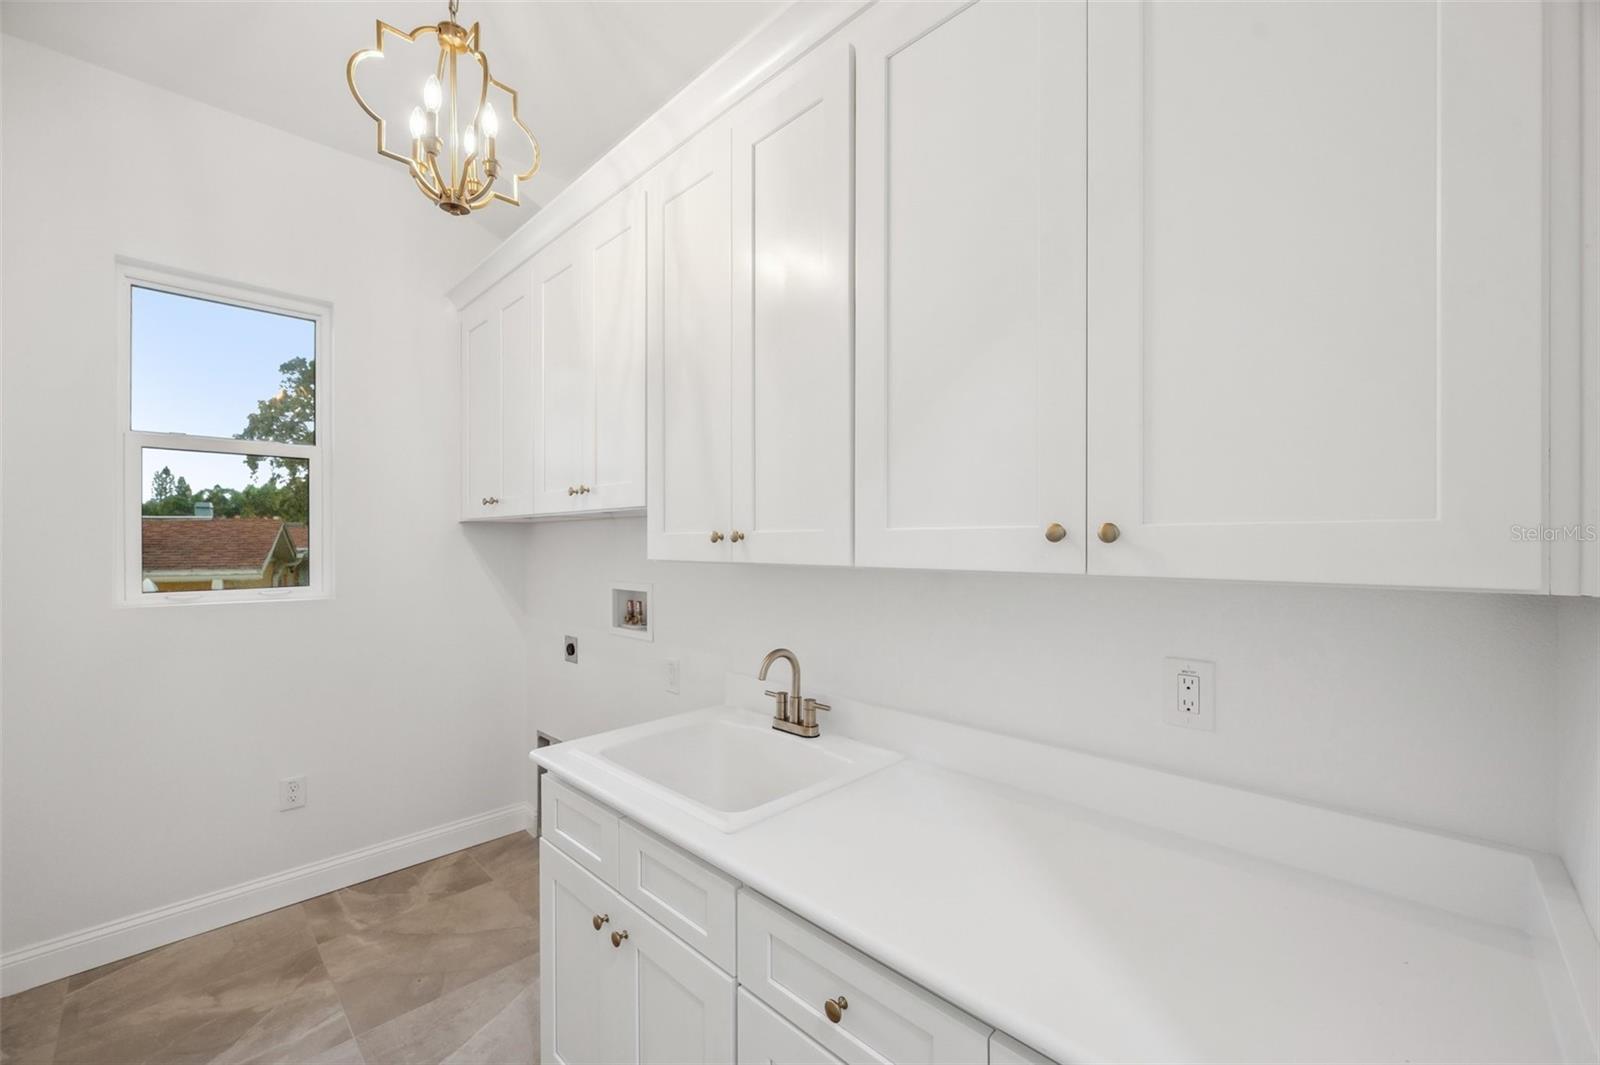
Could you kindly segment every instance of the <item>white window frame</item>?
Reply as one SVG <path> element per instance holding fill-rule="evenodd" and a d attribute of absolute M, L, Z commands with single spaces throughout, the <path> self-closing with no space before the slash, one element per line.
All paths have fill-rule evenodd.
<path fill-rule="evenodd" d="M 122 531 L 119 602 L 129 606 L 169 607 L 182 605 L 323 599 L 332 595 L 333 579 L 330 524 L 333 360 L 332 355 L 332 305 L 324 302 L 119 258 L 116 265 L 119 329 L 118 432 L 123 453 L 124 485 L 117 528 Z M 134 430 L 131 424 L 132 380 L 132 292 L 135 286 L 310 320 L 315 326 L 316 444 L 308 445 Z M 149 593 L 143 592 L 142 549 L 143 454 L 145 448 L 307 459 L 310 484 L 307 542 L 312 571 L 307 586 L 179 592 Z"/>

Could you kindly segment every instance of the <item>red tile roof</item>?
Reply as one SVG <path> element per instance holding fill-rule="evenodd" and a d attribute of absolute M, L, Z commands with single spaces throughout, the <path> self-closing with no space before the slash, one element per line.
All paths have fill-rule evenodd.
<path fill-rule="evenodd" d="M 309 550 L 309 537 L 308 526 L 304 523 L 287 523 L 286 528 L 293 546 L 300 551 Z"/>
<path fill-rule="evenodd" d="M 142 567 L 144 571 L 174 571 L 260 569 L 277 543 L 285 524 L 277 518 L 183 519 L 145 517 L 142 522 Z"/>

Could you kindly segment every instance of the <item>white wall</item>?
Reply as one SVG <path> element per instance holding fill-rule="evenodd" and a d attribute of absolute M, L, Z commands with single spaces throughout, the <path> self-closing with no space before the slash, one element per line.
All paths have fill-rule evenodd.
<path fill-rule="evenodd" d="M 1555 603 L 1537 597 L 1164 581 L 645 562 L 642 518 L 543 525 L 528 531 L 530 726 L 567 738 L 721 700 L 723 672 L 753 673 L 766 650 L 784 644 L 799 653 L 808 690 L 820 695 L 843 695 L 1239 785 L 1547 851 L 1556 851 Z M 1160 722 L 1161 660 L 1168 655 L 1216 661 L 1216 733 L 1195 732 Z M 606 633 L 607 587 L 612 580 L 655 582 L 656 643 L 635 642 Z M 663 660 L 683 660 L 682 695 L 666 694 Z M 580 663 L 564 663 L 559 642 L 565 632 L 580 636 Z"/>
<path fill-rule="evenodd" d="M 1559 755 L 1557 770 L 1559 848 L 1577 888 L 1592 926 L 1600 932 L 1600 599 L 1564 600 L 1559 607 L 1557 679 Z"/>
<path fill-rule="evenodd" d="M 525 546 L 513 530 L 458 526 L 457 365 L 453 315 L 442 292 L 490 247 L 483 229 L 428 207 L 398 166 L 342 154 L 8 37 L 4 39 L 4 268 L 3 793 L 3 947 L 7 950 L 522 800 L 524 648 L 513 620 Z M 336 587 L 331 601 L 148 609 L 116 605 L 121 453 L 116 418 L 116 254 L 331 301 L 334 307 Z M 307 773 L 309 807 L 277 813 L 277 779 Z"/>

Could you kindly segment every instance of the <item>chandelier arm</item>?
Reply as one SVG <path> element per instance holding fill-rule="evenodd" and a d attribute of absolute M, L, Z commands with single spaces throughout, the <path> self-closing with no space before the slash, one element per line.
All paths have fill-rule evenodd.
<path fill-rule="evenodd" d="M 428 180 L 426 171 L 420 167 L 414 166 L 411 170 L 411 176 L 421 191 L 433 201 L 438 203 L 439 195 L 438 189 Z"/>
<path fill-rule="evenodd" d="M 464 160 L 460 179 L 455 190 L 456 198 L 461 199 L 466 199 L 466 187 L 469 178 L 476 178 L 476 165 L 478 158 L 476 150 Z"/>
<path fill-rule="evenodd" d="M 477 210 L 485 206 L 494 198 L 504 198 L 492 190 L 495 179 L 491 177 L 487 179 L 487 183 L 480 189 L 478 193 L 468 204 L 470 209 Z"/>

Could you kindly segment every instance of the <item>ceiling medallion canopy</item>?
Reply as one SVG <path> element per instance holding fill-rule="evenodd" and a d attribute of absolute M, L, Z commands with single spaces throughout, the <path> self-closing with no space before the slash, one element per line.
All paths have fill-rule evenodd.
<path fill-rule="evenodd" d="M 359 106 L 377 123 L 377 150 L 380 155 L 406 164 L 419 189 L 442 209 L 453 215 L 466 215 L 497 200 L 518 206 L 518 186 L 538 170 L 540 159 L 538 142 L 517 113 L 517 91 L 491 77 L 488 58 L 480 48 L 480 27 L 475 22 L 470 30 L 455 22 L 459 0 L 449 0 L 449 19 L 405 32 L 380 20 L 376 21 L 376 47 L 355 52 L 347 63 L 347 82 Z M 357 84 L 357 69 L 365 60 L 385 58 L 385 47 L 396 39 L 412 45 L 431 34 L 438 45 L 437 63 L 421 87 L 421 105 L 413 108 L 409 116 L 410 156 L 389 150 L 385 141 L 385 119 L 363 96 Z M 531 147 L 531 166 L 523 173 L 505 173 L 498 154 L 501 134 L 526 138 Z M 499 114 L 489 97 L 492 87 L 509 99 L 508 115 Z"/>

